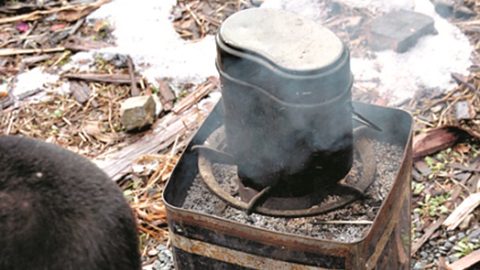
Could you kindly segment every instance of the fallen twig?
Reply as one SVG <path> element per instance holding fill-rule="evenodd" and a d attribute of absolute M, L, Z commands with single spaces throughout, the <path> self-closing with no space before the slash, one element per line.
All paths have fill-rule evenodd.
<path fill-rule="evenodd" d="M 48 10 L 37 10 L 33 12 L 16 16 L 3 18 L 0 19 L 0 24 L 2 24 L 20 21 L 33 21 L 41 18 L 48 15 L 52 14 L 57 13 L 57 20 L 76 21 L 81 18 L 87 15 L 104 4 L 110 2 L 110 0 L 100 0 L 93 3 L 87 4 L 83 4 L 71 6 L 66 6 L 57 8 L 53 8 Z"/>
<path fill-rule="evenodd" d="M 477 90 L 475 86 L 473 84 L 469 83 L 459 75 L 454 73 L 452 73 L 451 76 L 457 83 L 463 85 L 469 89 L 474 92 Z"/>
<path fill-rule="evenodd" d="M 64 78 L 78 80 L 92 81 L 109 83 L 120 84 L 130 84 L 132 81 L 129 74 L 102 74 L 86 73 L 78 74 L 68 73 L 61 76 Z M 136 78 L 136 82 L 140 81 L 140 78 Z"/>
<path fill-rule="evenodd" d="M 133 62 L 130 56 L 127 57 L 127 62 L 128 68 L 131 84 L 131 95 L 134 96 L 139 96 L 140 94 L 140 92 L 137 87 L 137 81 L 135 77 L 135 74 Z"/>
<path fill-rule="evenodd" d="M 0 56 L 10 56 L 14 55 L 31 54 L 35 54 L 52 53 L 65 51 L 67 49 L 64 47 L 55 47 L 53 48 L 49 48 L 41 49 L 43 48 L 37 49 L 26 49 L 8 48 L 0 49 Z"/>

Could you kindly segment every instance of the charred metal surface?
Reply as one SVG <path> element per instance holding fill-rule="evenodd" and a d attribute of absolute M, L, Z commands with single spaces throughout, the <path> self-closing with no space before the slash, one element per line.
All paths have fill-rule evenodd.
<path fill-rule="evenodd" d="M 270 186 L 265 188 L 259 192 L 251 188 L 244 186 L 242 181 L 237 181 L 239 188 L 238 188 L 242 201 L 235 198 L 220 186 L 213 172 L 212 165 L 213 162 L 224 163 L 223 158 L 228 157 L 227 153 L 221 156 L 211 154 L 226 151 L 221 145 L 225 145 L 223 127 L 220 127 L 211 134 L 204 144 L 212 148 L 194 146 L 193 148 L 200 150 L 198 161 L 199 171 L 206 186 L 217 196 L 231 206 L 249 213 L 254 212 L 270 216 L 289 217 L 299 217 L 316 215 L 337 209 L 363 197 L 364 193 L 373 181 L 375 174 L 375 157 L 371 143 L 366 134 L 365 127 L 360 127 L 355 130 L 355 146 L 362 163 L 361 179 L 353 185 L 349 185 L 342 183 L 334 184 L 327 186 L 319 180 L 310 191 L 311 192 L 302 196 L 281 196 L 285 194 L 277 192 L 289 189 L 277 182 L 277 186 Z M 336 195 L 338 198 L 332 201 L 324 202 L 325 198 L 330 195 Z M 203 150 L 208 149 L 205 154 Z M 227 162 L 232 160 L 227 158 Z"/>
<path fill-rule="evenodd" d="M 211 245 L 244 253 L 289 263 L 304 265 L 306 269 L 313 267 L 328 269 L 408 269 L 410 249 L 410 181 L 411 159 L 411 136 L 412 120 L 410 115 L 403 111 L 358 103 L 354 103 L 354 110 L 366 117 L 381 128 L 382 132 L 367 130 L 366 135 L 400 146 L 403 150 L 403 159 L 392 188 L 384 201 L 365 238 L 355 243 L 346 243 L 322 240 L 304 236 L 276 232 L 181 208 L 188 189 L 198 172 L 198 152 L 190 150 L 192 146 L 202 144 L 215 129 L 222 125 L 222 107 L 220 103 L 207 119 L 191 142 L 174 171 L 164 191 L 164 198 L 171 233 L 186 238 Z M 197 262 L 209 269 L 245 269 L 246 265 L 238 265 L 239 262 L 226 257 L 215 257 L 198 245 L 194 252 L 180 243 L 172 241 L 177 269 L 197 269 Z"/>

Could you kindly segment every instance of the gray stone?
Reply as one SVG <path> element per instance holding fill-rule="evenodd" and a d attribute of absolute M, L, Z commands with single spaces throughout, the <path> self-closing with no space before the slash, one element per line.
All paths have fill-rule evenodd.
<path fill-rule="evenodd" d="M 374 20 L 368 35 L 369 46 L 375 50 L 381 50 L 392 49 L 399 53 L 407 51 L 408 49 L 416 44 L 419 38 L 429 34 L 435 34 L 434 20 L 430 16 L 415 12 L 403 10 L 397 10 L 386 14 Z"/>
<path fill-rule="evenodd" d="M 101 52 L 103 53 L 97 53 L 96 56 L 101 58 L 102 59 L 106 62 L 110 63 L 116 67 L 119 68 L 124 68 L 128 66 L 128 58 L 126 55 L 115 53 L 105 52 Z"/>
<path fill-rule="evenodd" d="M 476 15 L 476 13 L 472 10 L 469 8 L 465 6 L 461 6 L 457 8 L 456 8 L 454 12 L 454 13 L 455 18 L 462 18 L 467 19 L 472 17 Z"/>
<path fill-rule="evenodd" d="M 150 249 L 147 254 L 147 255 L 151 257 L 155 256 L 160 252 L 156 249 Z"/>
<path fill-rule="evenodd" d="M 479 239 L 480 237 L 480 229 L 476 229 L 472 231 L 468 236 L 468 237 L 470 240 L 475 239 Z"/>
<path fill-rule="evenodd" d="M 450 242 L 454 243 L 457 239 L 457 237 L 455 235 L 448 238 L 449 243 Z"/>
<path fill-rule="evenodd" d="M 457 236 L 459 240 L 461 240 L 466 237 L 465 233 L 461 232 L 460 233 L 459 232 Z"/>
<path fill-rule="evenodd" d="M 158 252 L 158 260 L 156 260 L 154 265 L 153 268 L 155 270 L 173 270 L 174 268 L 173 257 L 172 253 L 168 248 L 163 245 L 160 245 L 156 248 Z"/>
<path fill-rule="evenodd" d="M 449 241 L 447 241 L 444 246 L 444 248 L 447 250 L 451 250 L 449 249 L 453 248 L 454 244 Z"/>
<path fill-rule="evenodd" d="M 265 0 L 250 0 L 251 4 L 254 6 L 258 7 L 262 5 Z"/>
<path fill-rule="evenodd" d="M 155 119 L 155 113 L 156 107 L 155 102 L 151 96 L 139 96 L 135 97 L 132 97 L 125 100 L 121 103 L 121 121 L 124 128 L 128 131 L 142 128 L 153 123 Z"/>
<path fill-rule="evenodd" d="M 451 263 L 459 259 L 458 258 L 458 257 L 454 255 L 450 255 L 448 258 L 449 263 Z"/>
<path fill-rule="evenodd" d="M 115 67 L 120 68 L 124 68 L 128 67 L 128 57 L 126 55 L 118 54 L 116 56 L 111 62 Z"/>
<path fill-rule="evenodd" d="M 471 110 L 470 105 L 468 101 L 460 101 L 455 104 L 455 115 L 457 120 L 471 119 L 475 117 L 475 113 Z"/>
<path fill-rule="evenodd" d="M 425 268 L 425 264 L 421 262 L 416 262 L 413 268 L 413 270 L 423 270 Z"/>
<path fill-rule="evenodd" d="M 435 7 L 435 11 L 444 18 L 449 17 L 453 14 L 455 2 L 452 0 L 434 0 L 432 1 Z"/>

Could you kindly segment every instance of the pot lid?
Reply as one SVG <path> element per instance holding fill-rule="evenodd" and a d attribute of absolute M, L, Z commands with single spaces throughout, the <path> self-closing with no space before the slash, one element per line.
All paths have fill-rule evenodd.
<path fill-rule="evenodd" d="M 235 13 L 224 21 L 219 32 L 220 37 L 226 45 L 240 50 L 249 51 L 259 55 L 279 66 L 285 69 L 299 71 L 307 71 L 321 69 L 335 63 L 341 57 L 344 50 L 344 46 L 342 42 L 333 32 L 311 20 L 306 19 L 296 14 L 284 11 L 278 10 L 258 8 L 252 8 Z"/>

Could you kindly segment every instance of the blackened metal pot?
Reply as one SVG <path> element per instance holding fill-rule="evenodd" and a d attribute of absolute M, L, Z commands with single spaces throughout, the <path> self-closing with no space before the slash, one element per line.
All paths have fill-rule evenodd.
<path fill-rule="evenodd" d="M 287 196 L 297 196 L 308 192 L 315 188 L 325 187 L 335 183 L 346 175 L 352 166 L 353 150 L 351 88 L 353 80 L 350 69 L 348 49 L 331 31 L 313 22 L 294 14 L 278 10 L 260 9 L 249 9 L 234 14 L 223 23 L 217 36 L 217 68 L 221 77 L 227 143 L 237 165 L 239 175 L 244 184 L 258 190 L 270 186 L 281 186 Z"/>

